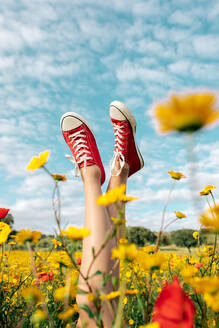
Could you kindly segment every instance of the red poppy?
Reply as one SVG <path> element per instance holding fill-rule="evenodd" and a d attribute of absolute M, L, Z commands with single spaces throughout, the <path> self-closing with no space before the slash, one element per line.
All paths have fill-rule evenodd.
<path fill-rule="evenodd" d="M 50 280 L 51 282 L 54 278 L 54 276 L 53 272 L 48 272 L 50 273 L 44 272 L 40 273 L 39 273 L 37 277 L 39 278 L 37 279 L 40 279 L 45 282 Z"/>
<path fill-rule="evenodd" d="M 81 265 L 81 259 L 79 257 L 77 260 L 77 264 L 80 265 Z"/>
<path fill-rule="evenodd" d="M 11 209 L 1 208 L 0 209 L 0 219 L 1 219 L 5 218 L 10 210 Z"/>
<path fill-rule="evenodd" d="M 201 267 L 202 269 L 203 265 L 202 263 L 197 263 L 193 266 L 196 266 L 194 267 L 200 270 Z"/>
<path fill-rule="evenodd" d="M 182 288 L 179 283 L 179 279 L 176 275 L 173 279 L 172 283 L 166 285 L 163 288 L 155 303 L 154 310 L 153 318 L 153 322 L 158 322 L 161 328 L 193 328 L 194 326 L 193 322 L 195 313 L 195 308 L 193 303 L 191 299 L 187 296 Z"/>

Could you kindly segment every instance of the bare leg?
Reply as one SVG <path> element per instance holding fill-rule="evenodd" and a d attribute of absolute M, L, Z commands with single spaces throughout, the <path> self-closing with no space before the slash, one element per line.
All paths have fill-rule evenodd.
<path fill-rule="evenodd" d="M 83 240 L 83 248 L 82 257 L 81 272 L 86 276 L 90 264 L 93 258 L 92 251 L 92 247 L 94 248 L 96 253 L 100 248 L 103 243 L 104 243 L 107 230 L 109 230 L 111 226 L 108 213 L 105 207 L 97 205 L 96 202 L 97 198 L 102 194 L 100 178 L 100 171 L 98 166 L 94 165 L 86 168 L 86 174 L 83 168 L 81 170 L 82 179 L 84 183 L 85 201 L 85 221 L 84 225 L 91 230 L 91 235 L 87 237 Z M 111 259 L 111 250 L 116 247 L 116 242 L 113 238 L 107 245 L 96 259 L 90 271 L 89 276 L 93 274 L 98 270 L 106 273 L 110 272 L 114 263 Z M 103 309 L 103 321 L 107 328 L 111 326 L 113 318 L 106 303 Z M 91 328 L 96 326 L 93 320 L 89 318 L 86 312 L 82 310 L 79 310 L 80 318 L 80 326 L 83 321 L 88 321 L 88 327 Z M 77 298 L 77 302 L 79 306 L 82 304 L 86 304 L 93 310 L 95 309 L 93 302 L 88 301 L 87 296 L 78 294 Z M 102 275 L 90 278 L 89 283 L 94 291 L 100 288 L 100 286 Z M 87 285 L 81 277 L 79 279 L 79 288 L 88 291 Z M 108 293 L 112 291 L 112 286 L 110 282 L 103 292 Z"/>
<path fill-rule="evenodd" d="M 128 175 L 129 171 L 129 166 L 126 162 L 119 176 L 111 176 L 107 189 L 107 191 L 119 186 L 123 184 L 127 184 Z M 110 205 L 106 207 L 109 217 L 118 217 L 118 207 L 114 204 L 110 204 Z M 114 274 L 115 278 L 116 276 L 119 283 L 119 264 L 114 270 L 113 276 Z M 114 237 L 115 243 L 117 246 L 117 239 L 121 238 L 122 234 L 122 232 L 120 228 L 119 234 L 116 239 Z M 116 168 L 117 170 L 120 169 L 119 159 L 116 162 Z M 121 202 L 120 206 L 122 207 L 123 205 Z"/>

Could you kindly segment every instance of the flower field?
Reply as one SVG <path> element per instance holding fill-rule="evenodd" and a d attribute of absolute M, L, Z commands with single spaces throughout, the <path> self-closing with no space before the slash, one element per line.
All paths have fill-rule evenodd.
<path fill-rule="evenodd" d="M 1 247 L 0 264 L 0 328 L 37 327 L 44 328 L 62 327 L 69 328 L 78 326 L 79 310 L 76 299 L 79 295 L 83 295 L 87 301 L 79 307 L 85 311 L 93 322 L 92 327 L 109 328 L 104 324 L 102 308 L 107 307 L 114 319 L 112 327 L 116 328 L 125 327 L 171 328 L 216 327 L 219 321 L 219 287 L 217 241 L 219 230 L 219 207 L 213 193 L 216 186 L 208 185 L 200 192 L 200 197 L 206 198 L 209 208 L 199 217 L 200 229 L 194 232 L 192 237 L 196 244 L 196 250 L 191 254 L 179 254 L 162 251 L 160 246 L 165 229 L 174 222 L 185 219 L 187 215 L 177 210 L 173 221 L 167 222 L 165 216 L 167 206 L 175 185 L 185 178 L 182 172 L 168 171 L 169 178 L 172 183 L 170 191 L 162 213 L 160 230 L 155 243 L 141 247 L 129 242 L 125 234 L 125 203 L 135 201 L 136 197 L 126 195 L 126 185 L 112 189 L 97 199 L 98 206 L 116 205 L 118 209 L 118 217 L 112 217 L 111 228 L 107 231 L 104 243 L 98 251 L 93 250 L 93 258 L 86 276 L 81 271 L 82 254 L 79 250 L 79 243 L 93 232 L 85 227 L 79 228 L 70 226 L 63 231 L 61 219 L 59 184 L 67 180 L 65 175 L 50 173 L 45 165 L 48 161 L 49 151 L 45 151 L 38 156 L 33 157 L 27 166 L 28 170 L 42 169 L 50 176 L 54 183 L 52 201 L 54 214 L 59 233 L 53 239 L 49 251 L 42 251 L 38 246 L 43 232 L 23 229 L 13 234 L 10 225 L 4 222 L 10 209 L 0 208 L 0 243 Z M 214 108 L 215 98 L 213 94 L 204 93 L 195 95 L 172 97 L 155 108 L 154 114 L 162 132 L 171 132 L 187 133 L 191 138 L 196 131 L 215 121 L 218 117 L 218 111 Z M 113 270 L 106 273 L 99 270 L 92 272 L 91 268 L 101 252 L 113 238 L 117 238 L 117 247 L 113 248 L 110 254 L 116 268 L 119 264 L 120 282 L 116 277 Z M 203 230 L 206 235 L 210 231 L 213 237 L 212 244 L 202 244 L 201 237 Z M 100 288 L 94 288 L 90 282 L 96 275 L 101 277 Z M 78 283 L 79 275 L 84 279 L 87 289 L 80 288 Z M 105 287 L 109 281 L 113 284 L 111 292 L 105 294 Z M 90 326 L 85 322 L 81 322 L 84 328 Z"/>
<path fill-rule="evenodd" d="M 40 252 L 33 252 L 35 273 L 32 266 L 30 253 L 26 251 L 13 250 L 13 244 L 10 250 L 3 252 L 1 263 L 1 317 L 2 327 L 48 327 L 50 319 L 54 327 L 76 327 L 78 315 L 75 301 L 78 271 L 72 267 L 72 263 L 64 251 Z M 126 287 L 122 306 L 128 326 L 135 327 L 143 326 L 147 316 L 151 319 L 152 308 L 157 296 L 177 274 L 186 293 L 195 305 L 196 312 L 195 319 L 195 327 L 216 327 L 219 295 L 218 286 L 219 282 L 216 273 L 216 265 L 219 257 L 215 255 L 213 246 L 202 246 L 195 256 L 179 256 L 171 252 L 167 253 L 159 252 L 154 256 L 155 246 L 147 246 L 139 250 L 140 254 L 137 254 L 136 250 L 129 251 L 129 256 L 134 260 L 121 267 L 121 279 L 125 281 Z M 166 306 L 173 305 L 174 311 L 170 316 L 177 314 L 174 303 L 178 302 L 178 307 L 183 309 L 185 300 L 175 293 Z M 101 296 L 102 302 L 109 301 L 119 297 L 122 292 L 116 291 L 108 295 Z M 79 270 L 81 253 L 77 251 L 74 255 Z M 185 306 L 185 316 L 189 323 L 189 313 Z M 165 300 L 168 296 L 164 294 L 162 298 L 165 306 Z M 148 293 L 150 293 L 150 303 L 148 303 Z M 139 263 L 138 255 L 141 259 L 141 263 Z M 179 316 L 176 320 L 182 320 Z M 209 276 L 210 270 L 212 276 Z M 183 292 L 179 289 L 179 293 Z"/>

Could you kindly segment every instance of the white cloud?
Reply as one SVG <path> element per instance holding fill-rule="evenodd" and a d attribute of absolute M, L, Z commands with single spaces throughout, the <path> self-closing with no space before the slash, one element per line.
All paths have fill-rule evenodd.
<path fill-rule="evenodd" d="M 219 47 L 219 39 L 218 35 L 196 35 L 193 41 L 195 51 L 198 56 L 206 58 L 216 58 L 218 57 Z"/>
<path fill-rule="evenodd" d="M 175 62 L 169 65 L 169 68 L 171 72 L 178 74 L 181 76 L 185 76 L 189 74 L 190 72 L 191 62 L 190 62 L 187 60 L 181 60 L 176 62 Z"/>

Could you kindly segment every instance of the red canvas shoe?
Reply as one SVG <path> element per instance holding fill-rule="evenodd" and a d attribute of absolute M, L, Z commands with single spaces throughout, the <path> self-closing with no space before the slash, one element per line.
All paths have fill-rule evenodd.
<path fill-rule="evenodd" d="M 73 112 L 67 112 L 61 117 L 60 124 L 61 128 L 64 138 L 70 149 L 73 155 L 74 159 L 73 163 L 75 164 L 77 169 L 88 166 L 96 164 L 100 168 L 101 174 L 101 184 L 103 184 L 105 180 L 105 172 L 102 163 L 93 132 L 86 121 L 78 114 Z M 71 159 L 71 156 L 67 155 L 66 157 Z"/>
<path fill-rule="evenodd" d="M 114 153 L 113 158 L 111 162 L 111 175 L 119 175 L 126 161 L 129 165 L 129 176 L 140 170 L 144 165 L 143 158 L 136 144 L 135 136 L 136 132 L 136 122 L 134 117 L 131 112 L 126 105 L 119 101 L 113 101 L 110 105 L 110 116 L 113 126 L 115 138 L 115 142 Z M 116 159 L 119 158 L 120 164 L 120 168 L 118 171 L 116 168 Z"/>

